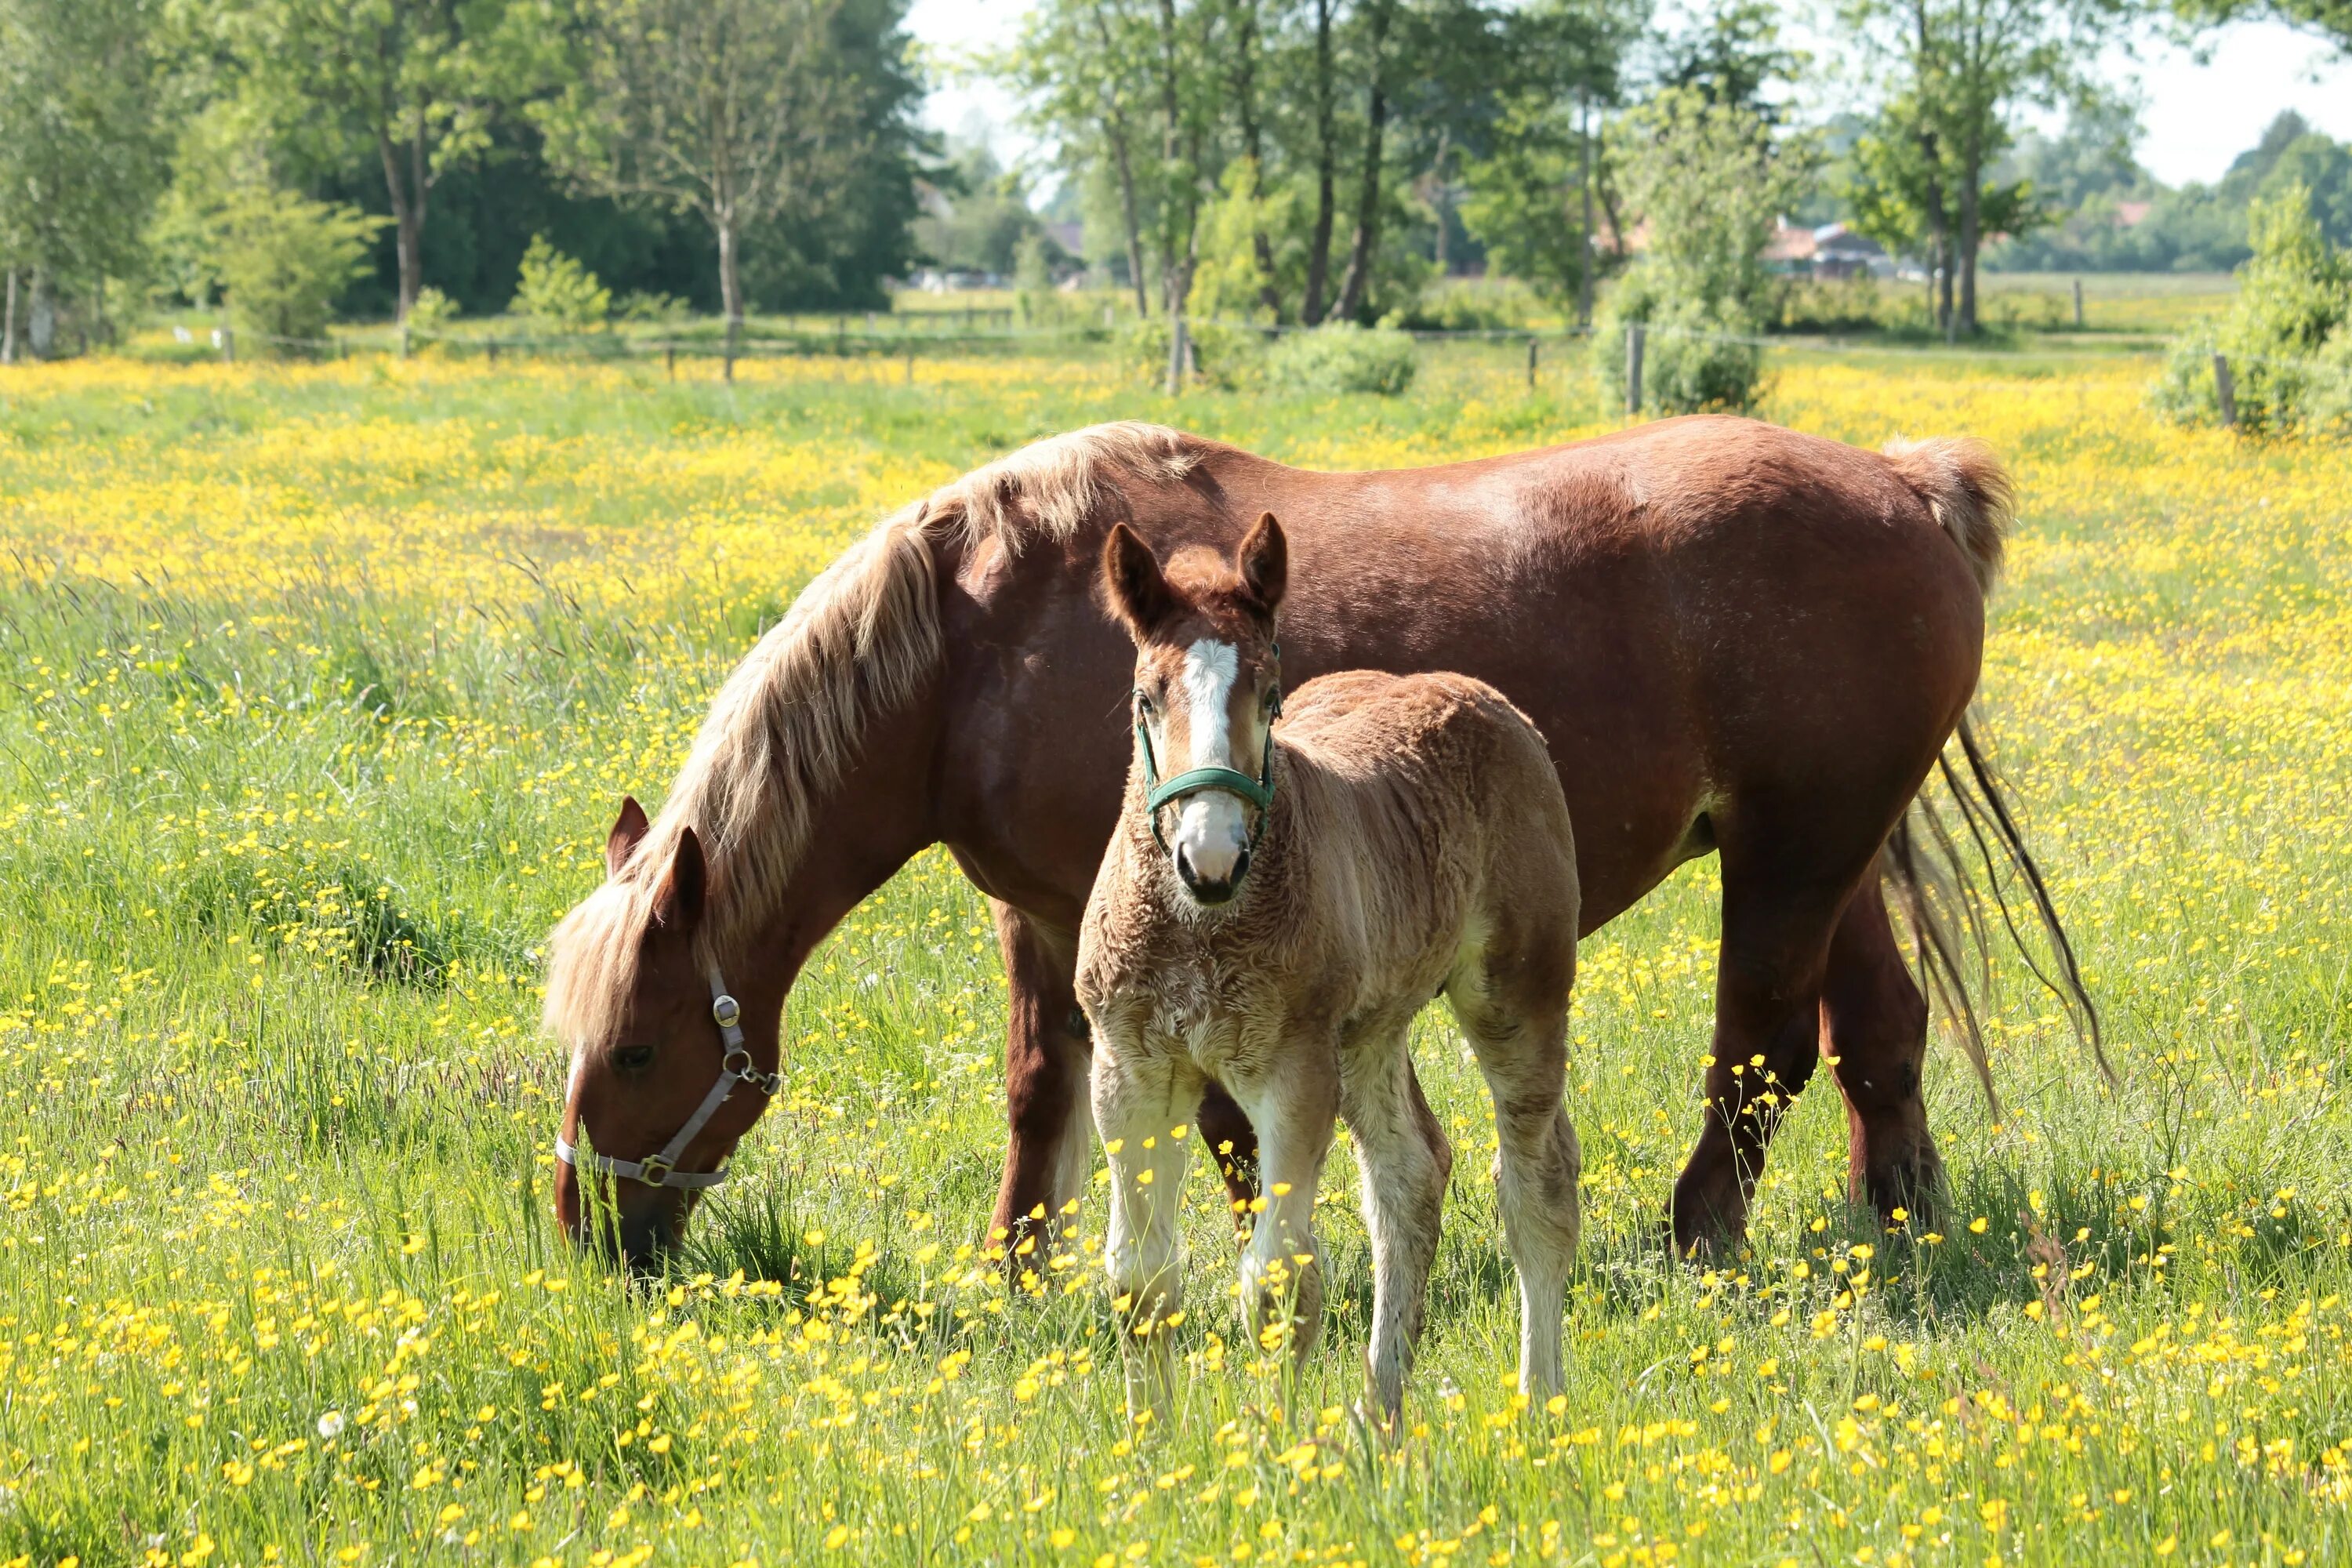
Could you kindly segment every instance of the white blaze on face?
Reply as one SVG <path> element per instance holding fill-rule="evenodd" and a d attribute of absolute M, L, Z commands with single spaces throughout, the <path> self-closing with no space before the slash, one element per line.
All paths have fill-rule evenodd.
<path fill-rule="evenodd" d="M 1231 729 L 1230 700 L 1239 668 L 1234 647 L 1203 637 L 1186 650 L 1182 681 L 1191 748 L 1189 768 L 1237 767 Z M 1248 842 L 1247 809 L 1240 799 L 1225 790 L 1205 790 L 1188 796 L 1181 804 L 1170 853 L 1181 850 L 1199 879 L 1211 883 L 1230 883 Z"/>

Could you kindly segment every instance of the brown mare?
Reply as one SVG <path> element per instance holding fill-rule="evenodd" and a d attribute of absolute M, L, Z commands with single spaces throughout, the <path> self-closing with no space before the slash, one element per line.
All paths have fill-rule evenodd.
<path fill-rule="evenodd" d="M 1295 680 L 1345 668 L 1462 671 L 1502 689 L 1549 737 L 1574 819 L 1585 931 L 1607 922 L 1688 858 L 1717 853 L 1724 896 L 1713 1048 L 1696 1145 L 1670 1201 L 1679 1247 L 1739 1232 L 1774 1124 L 1826 1054 L 1849 1111 L 1853 1190 L 1883 1208 L 1923 1203 L 1941 1171 L 1920 1098 L 1927 1006 L 1894 936 L 1884 890 L 1906 891 L 1912 858 L 1881 855 L 1970 701 L 2009 504 L 2005 478 L 1981 447 L 1939 441 L 1880 454 L 1743 419 L 1668 420 L 1570 446 L 1420 470 L 1311 473 L 1158 426 L 1108 425 L 1033 445 L 898 511 L 816 580 L 729 678 L 657 820 L 627 807 L 608 846 L 609 880 L 569 916 L 551 942 L 548 1022 L 575 1054 L 563 1127 L 611 1157 L 654 1156 L 707 1109 L 709 1114 L 670 1160 L 681 1173 L 714 1170 L 760 1113 L 759 1075 L 775 1069 L 787 990 L 816 942 L 919 849 L 942 841 L 992 901 L 1009 979 L 1009 1153 L 992 1225 L 1008 1244 L 1024 1222 L 1074 1213 L 1090 1167 L 1087 1029 L 1072 987 L 1078 921 L 1121 802 L 1131 648 L 1102 602 L 1096 564 L 1109 526 L 1124 521 L 1161 557 L 1195 544 L 1229 555 L 1252 520 L 1271 510 L 1285 521 L 1297 589 L 1286 608 L 1285 664 Z M 633 1256 L 658 1251 L 684 1219 L 692 1191 L 616 1181 L 619 1240 Z M 725 1080 L 710 996 L 731 985 L 749 1048 Z M 1229 1100 L 1212 1095 L 1202 1133 L 1249 1149 L 1249 1131 Z M 559 1170 L 556 1206 L 577 1227 L 577 1177 Z M 1996 796 L 1996 847 L 2024 853 Z"/>
<path fill-rule="evenodd" d="M 1171 1335 L 1184 1288 L 1180 1206 L 1192 1119 L 1210 1081 L 1222 1085 L 1258 1131 L 1260 1198 L 1239 1262 L 1241 1324 L 1250 1342 L 1304 1360 L 1321 1329 L 1323 1285 L 1314 1213 L 1338 1117 L 1353 1133 L 1375 1289 L 1365 1364 L 1376 1419 L 1393 1423 L 1417 1343 L 1453 1154 L 1442 1127 L 1411 1089 L 1408 1036 L 1423 1005 L 1442 992 L 1475 1057 L 1495 1104 L 1498 1198 L 1521 1291 L 1521 1392 L 1540 1399 L 1560 1389 L 1561 1306 L 1579 1235 L 1579 1146 L 1563 1105 L 1566 1040 L 1579 924 L 1573 828 L 1546 741 L 1498 690 L 1456 673 L 1336 672 L 1284 693 L 1276 622 L 1287 586 L 1286 538 L 1270 513 L 1243 539 L 1235 568 L 1202 551 L 1182 551 L 1163 568 L 1133 531 L 1114 525 L 1103 559 L 1107 597 L 1136 642 L 1134 753 L 1121 816 L 1084 914 L 1076 986 L 1094 1029 L 1091 1105 L 1112 1174 L 1105 1270 L 1121 1332 L 1130 1418 L 1167 1419 L 1174 1397 Z"/>

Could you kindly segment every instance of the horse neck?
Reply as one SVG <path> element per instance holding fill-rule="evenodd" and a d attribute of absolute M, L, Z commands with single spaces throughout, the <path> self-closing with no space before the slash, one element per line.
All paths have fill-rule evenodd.
<path fill-rule="evenodd" d="M 811 805 L 812 832 L 790 874 L 755 908 L 735 910 L 714 935 L 712 958 L 743 1009 L 747 1036 L 755 1041 L 780 1036 L 789 991 L 814 949 L 915 855 L 937 839 L 926 783 L 939 721 L 935 701 L 928 697 L 869 723 L 858 756 L 834 788 Z"/>

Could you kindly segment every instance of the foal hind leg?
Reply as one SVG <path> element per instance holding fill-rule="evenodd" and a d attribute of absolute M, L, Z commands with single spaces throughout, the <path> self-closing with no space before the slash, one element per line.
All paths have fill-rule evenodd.
<path fill-rule="evenodd" d="M 1561 1388 L 1560 1345 L 1564 1293 L 1580 1234 L 1580 1148 L 1564 1105 L 1566 1018 L 1565 1008 L 1518 1013 L 1492 1004 L 1455 1002 L 1454 1011 L 1475 1052 L 1493 1100 L 1497 1128 L 1496 1175 L 1500 1206 L 1520 1290 L 1520 1392 L 1534 1396 L 1549 1395 Z"/>
<path fill-rule="evenodd" d="M 1129 1419 L 1166 1426 L 1173 1402 L 1173 1354 L 1170 1331 L 1181 1301 L 1183 1260 L 1179 1213 L 1190 1140 L 1174 1135 L 1200 1100 L 1201 1081 L 1188 1058 L 1128 1056 L 1106 1043 L 1096 1049 L 1091 1070 L 1091 1103 L 1096 1124 L 1101 1129 L 1112 1179 L 1105 1269 L 1118 1314 Z"/>
<path fill-rule="evenodd" d="M 1356 1143 L 1362 1208 L 1370 1241 L 1374 1276 L 1373 1318 L 1366 1354 L 1367 1379 L 1379 1417 L 1392 1426 L 1401 1410 L 1403 1384 L 1414 1358 L 1424 1319 L 1428 1281 L 1440 1236 L 1442 1210 L 1454 1157 L 1451 1147 L 1417 1083 L 1401 1029 L 1391 1039 L 1361 1042 L 1348 1063 L 1341 1088 L 1341 1110 Z"/>
<path fill-rule="evenodd" d="M 1927 1123 L 1922 1089 L 1927 1007 L 1895 939 L 1878 882 L 1874 877 L 1865 881 L 1849 903 L 1831 941 L 1819 1011 L 1822 1049 L 1847 1105 L 1850 1134 L 1850 1195 L 1856 1204 L 1870 1203 L 1889 1221 L 1898 1207 L 1923 1227 L 1942 1193 L 1942 1163 Z"/>

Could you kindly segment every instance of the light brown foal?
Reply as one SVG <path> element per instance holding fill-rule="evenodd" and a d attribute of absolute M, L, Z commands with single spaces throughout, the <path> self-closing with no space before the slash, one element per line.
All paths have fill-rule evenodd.
<path fill-rule="evenodd" d="M 1095 1029 L 1091 1103 L 1113 1174 L 1107 1270 L 1123 1310 L 1129 1414 L 1164 1416 L 1173 1396 L 1168 1321 L 1181 1302 L 1182 1259 L 1177 1213 L 1193 1121 L 1208 1084 L 1222 1085 L 1258 1131 L 1262 1196 L 1239 1266 L 1242 1321 L 1261 1344 L 1306 1355 L 1319 1331 L 1323 1286 L 1313 1211 L 1338 1115 L 1352 1129 L 1373 1258 L 1375 1301 L 1366 1368 L 1379 1416 L 1395 1418 L 1420 1330 L 1453 1152 L 1413 1079 L 1406 1049 L 1412 1019 L 1436 994 L 1445 994 L 1486 1079 L 1498 1121 L 1500 1205 L 1521 1289 L 1521 1389 L 1545 1394 L 1559 1387 L 1562 1298 L 1579 1233 L 1579 1146 L 1562 1104 L 1565 1037 L 1579 925 L 1579 887 L 1569 810 L 1543 737 L 1496 689 L 1464 675 L 1342 672 L 1308 682 L 1281 703 L 1276 623 L 1287 576 L 1285 537 L 1269 513 L 1242 541 L 1238 573 L 1206 549 L 1178 552 L 1164 573 L 1146 543 L 1123 525 L 1111 529 L 1101 564 L 1108 601 L 1135 640 L 1134 752 L 1123 812 L 1083 916 L 1076 990 Z"/>

